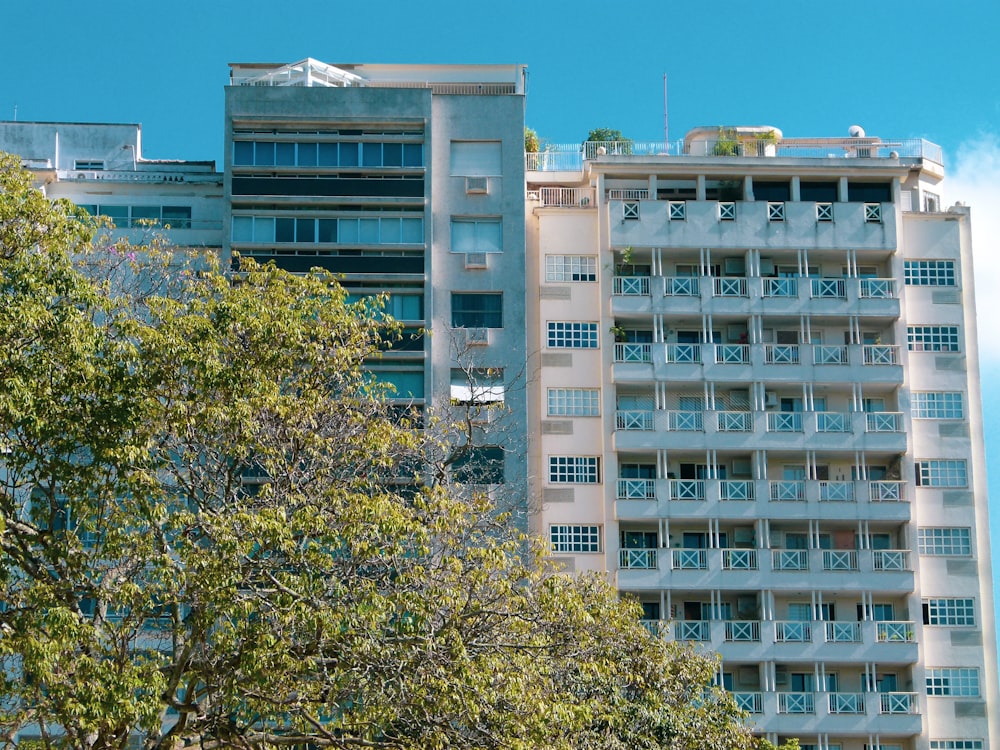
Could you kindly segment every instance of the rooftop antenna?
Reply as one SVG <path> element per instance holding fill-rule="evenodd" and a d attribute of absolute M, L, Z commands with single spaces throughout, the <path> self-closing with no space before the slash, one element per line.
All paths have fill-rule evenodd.
<path fill-rule="evenodd" d="M 663 75 L 664 123 L 664 138 L 665 144 L 669 149 L 668 118 L 668 112 L 667 81 L 667 75 L 665 72 Z"/>

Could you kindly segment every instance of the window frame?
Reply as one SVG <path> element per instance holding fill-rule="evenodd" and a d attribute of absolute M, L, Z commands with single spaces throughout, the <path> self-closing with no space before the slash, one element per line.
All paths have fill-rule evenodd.
<path fill-rule="evenodd" d="M 546 321 L 546 347 L 550 349 L 598 349 L 600 344 L 598 330 L 598 323 L 587 321 Z"/>
<path fill-rule="evenodd" d="M 909 351 L 952 353 L 960 353 L 962 345 L 960 327 L 956 325 L 932 324 L 907 325 L 907 347 Z"/>
<path fill-rule="evenodd" d="M 917 536 L 918 554 L 926 556 L 947 557 L 973 557 L 973 540 L 971 527 L 957 527 L 918 527 Z"/>
<path fill-rule="evenodd" d="M 549 542 L 554 553 L 577 553 L 581 554 L 598 553 L 602 551 L 602 539 L 601 526 L 597 524 L 551 524 L 549 528 Z"/>
<path fill-rule="evenodd" d="M 958 287 L 956 261 L 948 259 L 904 259 L 904 285 L 909 286 L 940 287 Z"/>
<path fill-rule="evenodd" d="M 927 626 L 962 627 L 976 627 L 975 599 L 971 597 L 924 597 L 922 601 L 923 624 Z"/>
<path fill-rule="evenodd" d="M 917 487 L 950 489 L 959 488 L 965 488 L 969 487 L 968 462 L 964 459 L 918 459 L 915 464 L 915 483 Z"/>
<path fill-rule="evenodd" d="M 453 328 L 490 328 L 499 329 L 503 328 L 503 293 L 498 291 L 452 291 L 450 296 L 451 314 L 451 324 Z M 479 300 L 482 304 L 478 307 L 461 307 L 456 304 L 459 300 L 466 302 L 472 300 Z"/>
<path fill-rule="evenodd" d="M 452 216 L 450 220 L 450 252 L 458 254 L 483 253 L 503 253 L 503 221 L 501 216 Z M 471 227 L 471 245 L 467 245 L 468 239 L 456 237 L 456 227 Z M 486 238 L 480 236 L 487 226 L 497 234 Z"/>
<path fill-rule="evenodd" d="M 545 282 L 597 282 L 597 255 L 550 254 L 545 256 Z"/>
<path fill-rule="evenodd" d="M 956 697 L 977 698 L 981 697 L 981 691 L 980 670 L 976 667 L 928 667 L 925 674 L 926 684 L 926 695 L 934 697 Z"/>
<path fill-rule="evenodd" d="M 912 391 L 911 396 L 911 418 L 916 419 L 965 419 L 964 394 L 960 391 Z"/>
<path fill-rule="evenodd" d="M 547 389 L 546 398 L 547 417 L 589 417 L 600 416 L 600 388 L 590 388 L 557 387 Z"/>
<path fill-rule="evenodd" d="M 601 483 L 601 474 L 600 457 L 592 455 L 549 455 L 547 463 L 548 467 L 547 478 L 548 483 L 561 485 L 568 484 L 596 485 Z"/>

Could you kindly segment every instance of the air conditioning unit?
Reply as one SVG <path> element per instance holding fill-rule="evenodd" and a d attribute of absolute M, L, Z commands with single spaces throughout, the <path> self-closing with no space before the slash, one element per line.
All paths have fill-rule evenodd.
<path fill-rule="evenodd" d="M 779 403 L 778 394 L 772 391 L 765 392 L 765 407 L 777 407 Z"/>
<path fill-rule="evenodd" d="M 763 276 L 768 276 L 774 274 L 775 268 L 773 260 L 769 258 L 762 258 L 760 260 L 760 274 Z"/>
<path fill-rule="evenodd" d="M 775 673 L 775 685 L 778 686 L 783 685 L 787 685 L 789 680 L 788 674 L 786 670 L 782 669 L 778 669 Z"/>
<path fill-rule="evenodd" d="M 724 259 L 724 268 L 726 275 L 733 275 L 737 276 L 745 274 L 745 259 L 741 257 L 728 257 Z"/>
<path fill-rule="evenodd" d="M 467 269 L 485 269 L 488 265 L 488 253 L 465 253 L 464 267 Z"/>
<path fill-rule="evenodd" d="M 752 477 L 752 463 L 750 459 L 734 459 L 732 462 L 732 473 L 734 477 Z"/>
<path fill-rule="evenodd" d="M 488 177 L 476 176 L 478 177 L 466 177 L 466 194 L 488 194 Z"/>

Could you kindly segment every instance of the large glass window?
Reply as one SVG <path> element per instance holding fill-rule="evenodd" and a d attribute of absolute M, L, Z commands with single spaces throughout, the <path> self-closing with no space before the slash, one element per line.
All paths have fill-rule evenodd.
<path fill-rule="evenodd" d="M 597 280 L 596 267 L 596 256 L 584 255 L 545 255 L 546 271 L 546 281 L 551 282 L 585 281 L 590 282 Z"/>
<path fill-rule="evenodd" d="M 274 242 L 362 244 L 378 245 L 385 244 L 421 244 L 423 240 L 423 218 L 417 217 L 383 215 L 371 217 L 348 217 L 324 219 L 256 216 L 234 216 L 232 222 L 232 241 L 263 243 Z"/>
<path fill-rule="evenodd" d="M 957 326 L 933 325 L 914 325 L 907 327 L 907 335 L 908 349 L 911 351 L 960 352 L 959 330 Z"/>
<path fill-rule="evenodd" d="M 92 215 L 106 216 L 117 228 L 157 226 L 168 226 L 175 229 L 186 229 L 191 227 L 192 210 L 190 206 L 138 206 L 95 204 L 82 204 L 78 206 Z"/>
<path fill-rule="evenodd" d="M 451 141 L 451 176 L 502 176 L 501 141 Z"/>
<path fill-rule="evenodd" d="M 502 293 L 496 292 L 480 293 L 452 293 L 451 297 L 452 319 L 452 327 L 479 328 L 503 328 L 502 299 Z"/>
<path fill-rule="evenodd" d="M 599 458 L 595 456 L 549 456 L 549 483 L 556 483 L 596 484 L 600 482 L 599 471 Z"/>
<path fill-rule="evenodd" d="M 379 168 L 386 167 L 423 167 L 423 144 L 375 141 L 305 142 L 300 143 L 279 141 L 233 141 L 233 166 L 359 167 Z"/>
<path fill-rule="evenodd" d="M 502 484 L 504 480 L 504 473 L 505 453 L 502 447 L 491 446 L 472 446 L 452 464 L 452 475 L 455 480 L 467 484 Z"/>
<path fill-rule="evenodd" d="M 550 388 L 547 392 L 548 416 L 599 416 L 600 410 L 600 394 L 597 388 Z"/>
<path fill-rule="evenodd" d="M 967 461 L 958 459 L 930 459 L 916 462 L 916 472 L 917 486 L 950 488 L 955 487 L 968 487 L 967 466 Z"/>
<path fill-rule="evenodd" d="M 918 532 L 918 548 L 919 554 L 933 556 L 971 556 L 972 552 L 971 541 L 971 529 L 967 527 L 919 527 Z"/>
<path fill-rule="evenodd" d="M 960 392 L 913 392 L 912 395 L 911 410 L 914 419 L 964 419 L 963 394 Z"/>
<path fill-rule="evenodd" d="M 457 253 L 495 253 L 502 252 L 502 224 L 500 218 L 488 217 L 474 218 L 453 218 L 451 222 L 451 251 Z"/>
<path fill-rule="evenodd" d="M 930 750 L 984 750 L 983 740 L 979 739 L 932 739 L 930 742 Z"/>
<path fill-rule="evenodd" d="M 928 598 L 923 600 L 923 621 L 925 625 L 952 626 L 975 626 L 975 613 L 974 600 L 970 598 Z"/>
<path fill-rule="evenodd" d="M 923 286 L 956 286 L 955 262 L 950 260 L 905 260 L 904 265 L 904 277 L 906 285 Z"/>
<path fill-rule="evenodd" d="M 547 322 L 547 345 L 551 348 L 598 348 L 598 343 L 597 323 L 573 322 Z"/>
<path fill-rule="evenodd" d="M 979 670 L 975 668 L 952 668 L 929 668 L 926 672 L 926 682 L 927 694 L 931 696 L 978 697 L 980 693 Z"/>
<path fill-rule="evenodd" d="M 553 552 L 571 552 L 594 553 L 601 551 L 600 538 L 600 525 L 552 525 L 550 529 L 550 539 Z"/>

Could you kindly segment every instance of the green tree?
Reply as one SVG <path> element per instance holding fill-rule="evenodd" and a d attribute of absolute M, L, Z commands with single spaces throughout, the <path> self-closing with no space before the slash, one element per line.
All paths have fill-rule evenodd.
<path fill-rule="evenodd" d="M 593 129 L 589 132 L 584 144 L 585 158 L 593 158 L 601 153 L 597 150 L 603 148 L 605 153 L 614 155 L 633 154 L 633 140 L 624 136 L 620 130 L 602 127 Z"/>
<path fill-rule="evenodd" d="M 317 747 L 419 749 L 707 748 L 749 750 L 753 741 L 729 696 L 709 686 L 718 664 L 686 647 L 650 635 L 639 623 L 640 611 L 601 579 L 554 573 L 543 552 L 485 498 L 450 479 L 456 450 L 437 441 L 433 424 L 392 406 L 364 366 L 400 334 L 375 299 L 352 303 L 330 275 L 295 276 L 244 260 L 237 274 L 224 273 L 208 258 L 182 257 L 155 241 L 138 249 L 111 240 L 71 204 L 47 201 L 10 157 L 0 157 L 0 379 L 0 569 L 4 606 L 0 613 L 0 740 L 8 747 L 21 735 L 37 738 L 37 747 L 111 748 L 267 748 L 309 743 Z"/>

